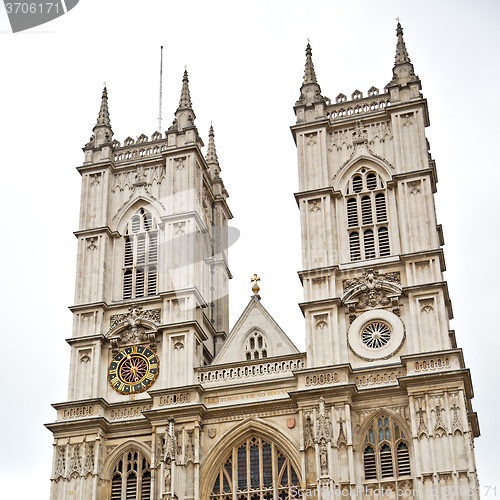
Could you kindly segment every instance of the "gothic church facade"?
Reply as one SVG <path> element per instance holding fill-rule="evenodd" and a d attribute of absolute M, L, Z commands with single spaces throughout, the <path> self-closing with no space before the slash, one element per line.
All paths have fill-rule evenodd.
<path fill-rule="evenodd" d="M 391 80 L 382 93 L 376 88 L 331 100 L 321 94 L 308 44 L 303 84 L 294 107 L 297 121 L 291 128 L 298 152 L 299 192 L 295 194 L 301 217 L 303 269 L 298 273 L 304 289 L 304 302 L 300 304 L 305 320 L 306 352 L 299 351 L 261 303 L 256 275 L 251 300 L 230 332 L 228 314 L 228 222 L 232 217 L 215 147 L 214 132 L 210 130 L 206 155 L 195 122 L 186 71 L 183 78 L 180 103 L 172 126 L 165 132 L 119 142 L 113 139 L 106 88 L 92 137 L 84 149 L 81 203 L 74 314 L 68 400 L 55 405 L 57 420 L 47 425 L 54 437 L 51 500 L 253 500 L 345 496 L 353 498 L 450 498 L 479 498 L 473 444 L 480 431 L 472 405 L 472 381 L 448 324 L 453 315 L 444 273 L 442 230 L 435 217 L 436 167 L 424 132 L 429 123 L 427 103 L 404 44 L 402 27 L 398 24 L 396 59 Z"/>

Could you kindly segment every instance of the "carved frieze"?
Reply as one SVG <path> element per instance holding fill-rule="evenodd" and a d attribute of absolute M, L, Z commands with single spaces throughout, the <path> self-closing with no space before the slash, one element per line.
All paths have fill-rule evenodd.
<path fill-rule="evenodd" d="M 159 325 L 160 321 L 161 309 L 157 309 L 143 310 L 141 306 L 131 306 L 128 313 L 119 314 L 110 316 L 110 327 L 112 328 L 122 322 L 130 320 L 134 321 L 136 319 L 140 318 L 149 320 Z"/>
<path fill-rule="evenodd" d="M 116 329 L 114 332 L 110 332 L 108 337 L 114 353 L 121 347 L 148 342 L 151 350 L 156 351 L 156 329 L 155 324 L 159 323 L 161 310 L 155 309 L 142 311 L 142 306 L 131 306 L 128 313 L 114 315 L 110 317 L 111 330 Z M 119 328 L 122 323 L 127 323 L 123 328 Z"/>

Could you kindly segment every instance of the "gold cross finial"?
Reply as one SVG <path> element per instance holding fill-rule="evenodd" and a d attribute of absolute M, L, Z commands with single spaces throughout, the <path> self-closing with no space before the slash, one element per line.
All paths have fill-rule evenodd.
<path fill-rule="evenodd" d="M 250 281 L 253 282 L 252 292 L 253 291 L 256 296 L 260 290 L 260 288 L 257 283 L 260 279 L 261 278 L 257 277 L 257 274 L 254 274 L 254 277 Z"/>
<path fill-rule="evenodd" d="M 106 87 L 106 82 L 104 82 L 104 87 Z"/>
<path fill-rule="evenodd" d="M 398 16 L 396 19 L 399 23 L 400 19 Z"/>
<path fill-rule="evenodd" d="M 310 38 L 307 38 L 307 42 L 310 43 Z"/>

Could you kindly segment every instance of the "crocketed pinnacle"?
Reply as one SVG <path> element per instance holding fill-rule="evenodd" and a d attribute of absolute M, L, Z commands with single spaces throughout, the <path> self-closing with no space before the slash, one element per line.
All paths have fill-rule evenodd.
<path fill-rule="evenodd" d="M 306 61 L 304 75 L 303 85 L 314 83 L 317 83 L 314 66 L 312 59 L 312 50 L 310 45 L 308 42 L 306 50 Z"/>
<path fill-rule="evenodd" d="M 218 158 L 217 156 L 215 143 L 214 138 L 214 130 L 212 125 L 211 125 L 209 133 L 209 138 L 206 157 L 207 164 L 215 164 L 219 166 Z"/>
<path fill-rule="evenodd" d="M 97 121 L 97 126 L 106 126 L 110 127 L 110 120 L 108 108 L 108 99 L 107 90 L 104 86 L 102 97 L 101 105 Z"/>
<path fill-rule="evenodd" d="M 179 105 L 178 110 L 187 109 L 192 110 L 192 106 L 190 94 L 189 89 L 189 83 L 187 70 L 184 70 L 183 81 Z"/>
<path fill-rule="evenodd" d="M 406 63 L 411 63 L 405 44 L 403 36 L 403 30 L 401 26 L 400 22 L 398 22 L 397 27 L 397 45 L 396 52 L 395 65 Z"/>

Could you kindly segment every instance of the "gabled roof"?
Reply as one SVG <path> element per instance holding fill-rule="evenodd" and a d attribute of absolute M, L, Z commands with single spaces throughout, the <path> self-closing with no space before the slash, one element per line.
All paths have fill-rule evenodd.
<path fill-rule="evenodd" d="M 297 348 L 264 307 L 256 296 L 253 296 L 233 328 L 216 356 L 210 365 L 213 365 L 245 360 L 244 349 L 245 343 L 249 335 L 256 331 L 263 334 L 267 343 L 267 357 L 282 356 L 282 355 L 300 353 Z"/>

